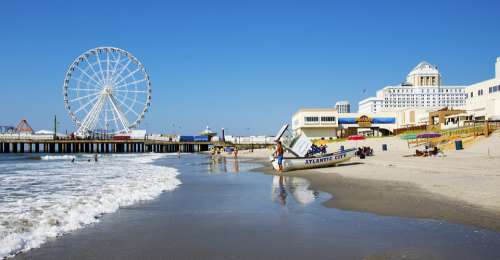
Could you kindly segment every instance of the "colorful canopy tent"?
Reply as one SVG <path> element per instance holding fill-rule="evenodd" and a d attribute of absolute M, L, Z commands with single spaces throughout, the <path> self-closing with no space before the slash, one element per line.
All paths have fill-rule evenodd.
<path fill-rule="evenodd" d="M 420 139 L 426 139 L 440 137 L 441 135 L 442 134 L 431 132 L 427 133 L 418 134 L 416 137 Z"/>
<path fill-rule="evenodd" d="M 417 146 L 418 144 L 418 139 L 425 139 L 428 141 L 425 143 L 429 144 L 431 142 L 428 139 L 439 137 L 441 136 L 441 134 L 433 132 L 428 132 L 426 133 L 419 134 L 415 137 L 417 137 Z M 426 145 L 426 149 L 428 148 Z"/>

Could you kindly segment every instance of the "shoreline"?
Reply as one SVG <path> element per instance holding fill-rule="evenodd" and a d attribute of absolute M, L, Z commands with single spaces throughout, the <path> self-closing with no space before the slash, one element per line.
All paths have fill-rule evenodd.
<path fill-rule="evenodd" d="M 331 198 L 321 204 L 326 207 L 347 211 L 370 213 L 385 216 L 391 216 L 407 218 L 430 219 L 478 227 L 500 232 L 500 212 L 487 209 L 425 190 L 411 183 L 394 181 L 382 181 L 345 177 L 334 173 L 326 175 L 324 173 L 312 170 L 300 170 L 302 171 L 287 172 L 284 176 L 300 177 L 310 182 L 310 189 L 330 194 Z M 253 169 L 252 171 L 271 175 L 278 175 L 272 168 L 267 166 Z M 337 166 L 341 168 L 350 166 Z"/>
<path fill-rule="evenodd" d="M 385 216 L 393 216 L 409 218 L 432 219 L 473 226 L 493 230 L 500 233 L 500 190 L 496 188 L 500 182 L 500 175 L 497 160 L 500 156 L 496 154 L 490 154 L 493 150 L 483 145 L 488 144 L 493 147 L 500 142 L 500 137 L 498 133 L 492 137 L 483 139 L 466 150 L 458 151 L 448 151 L 446 157 L 440 158 L 425 158 L 403 157 L 405 148 L 399 150 L 394 143 L 400 141 L 388 138 L 373 140 L 378 144 L 385 142 L 392 143 L 389 147 L 395 150 L 386 153 L 376 149 L 376 155 L 365 160 L 355 159 L 349 162 L 333 167 L 285 172 L 284 176 L 294 176 L 306 179 L 312 184 L 310 188 L 330 194 L 332 198 L 322 203 L 325 207 L 351 211 L 365 212 Z M 247 153 L 239 158 L 264 165 L 251 171 L 274 175 L 278 175 L 267 162 L 266 157 L 261 150 L 260 155 Z M 488 149 L 488 156 L 484 155 L 485 149 Z"/>

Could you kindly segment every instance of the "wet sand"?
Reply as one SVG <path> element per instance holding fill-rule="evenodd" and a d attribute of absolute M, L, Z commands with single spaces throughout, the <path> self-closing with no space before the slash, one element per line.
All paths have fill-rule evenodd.
<path fill-rule="evenodd" d="M 423 158 L 419 157 L 408 157 L 415 149 L 409 149 L 406 142 L 395 137 L 370 139 L 358 142 L 352 141 L 333 143 L 328 146 L 331 151 L 338 150 L 341 144 L 347 147 L 358 146 L 371 146 L 375 152 L 375 156 L 362 160 L 355 158 L 348 162 L 335 167 L 288 172 L 284 175 L 307 178 L 315 189 L 332 194 L 333 198 L 325 202 L 325 206 L 344 210 L 370 212 L 381 215 L 436 219 L 500 231 L 500 171 L 500 134 L 497 133 L 488 138 L 482 138 L 474 144 L 461 151 L 447 151 L 444 157 Z M 240 151 L 240 158 L 248 158 L 269 166 L 267 159 L 271 150 L 257 150 L 252 153 Z M 268 166 L 256 170 L 270 174 L 277 174 Z M 390 151 L 381 151 L 382 144 L 387 144 Z"/>
<path fill-rule="evenodd" d="M 487 209 L 441 195 L 429 192 L 411 183 L 405 182 L 347 178 L 339 174 L 310 170 L 285 173 L 289 176 L 301 177 L 311 182 L 311 188 L 331 194 L 332 198 L 322 204 L 327 207 L 351 211 L 367 212 L 380 215 L 413 218 L 434 219 L 500 231 L 500 212 Z M 263 167 L 254 170 L 271 174 L 277 174 L 271 167 Z M 338 166 L 339 167 L 352 167 L 361 166 L 363 163 L 352 163 Z"/>
<path fill-rule="evenodd" d="M 329 194 L 320 192 L 306 182 L 289 176 L 283 178 L 283 186 L 277 181 L 279 177 L 249 172 L 255 166 L 231 159 L 211 164 L 206 156 L 186 155 L 181 159 L 167 158 L 159 162 L 179 169 L 182 183 L 178 189 L 163 194 L 156 200 L 120 209 L 115 213 L 103 216 L 101 222 L 53 240 L 34 250 L 19 255 L 14 259 L 284 259 L 302 259 L 306 258 L 321 259 L 498 259 L 500 255 L 500 233 L 472 227 L 425 219 L 392 217 L 327 207 L 338 198 L 339 208 L 351 199 L 332 192 L 333 200 Z M 329 185 L 321 186 L 318 182 L 315 186 L 326 190 Z M 339 189 L 351 183 L 340 183 Z M 353 187 L 354 191 L 364 187 Z"/>

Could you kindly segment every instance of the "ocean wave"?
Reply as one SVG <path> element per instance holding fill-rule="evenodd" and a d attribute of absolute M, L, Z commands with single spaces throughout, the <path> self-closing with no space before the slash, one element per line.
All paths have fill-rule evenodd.
<path fill-rule="evenodd" d="M 41 160 L 71 160 L 76 158 L 76 156 L 72 155 L 45 155 L 40 157 Z"/>
<path fill-rule="evenodd" d="M 181 182 L 176 178 L 178 174 L 177 169 L 151 164 L 159 155 L 147 155 L 129 155 L 108 157 L 104 156 L 100 158 L 99 162 L 89 162 L 85 161 L 73 163 L 66 161 L 54 161 L 34 164 L 29 162 L 24 165 L 15 164 L 8 168 L 1 169 L 10 174 L 0 174 L 0 214 L 0 258 L 8 257 L 38 247 L 50 238 L 55 237 L 99 221 L 99 216 L 116 211 L 120 207 L 128 206 L 138 202 L 153 199 L 164 191 L 175 189 Z"/>

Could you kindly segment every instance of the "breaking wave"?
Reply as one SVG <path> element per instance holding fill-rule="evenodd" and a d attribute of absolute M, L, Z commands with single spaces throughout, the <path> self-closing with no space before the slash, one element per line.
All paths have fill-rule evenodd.
<path fill-rule="evenodd" d="M 68 158 L 52 158 L 48 157 L 42 161 L 19 161 L 0 165 L 0 233 L 0 259 L 38 247 L 49 238 L 59 236 L 69 232 L 99 221 L 99 215 L 116 211 L 120 207 L 131 205 L 140 201 L 151 200 L 163 192 L 175 189 L 181 182 L 175 177 L 179 174 L 176 169 L 152 164 L 153 161 L 162 155 L 144 154 L 142 155 L 122 155 L 104 156 L 100 158 L 99 162 L 89 162 L 83 159 L 72 163 Z"/>

